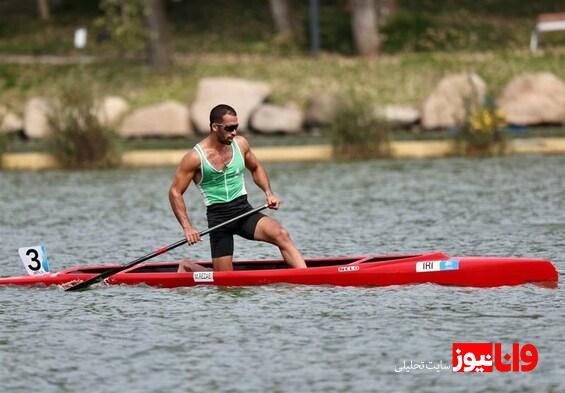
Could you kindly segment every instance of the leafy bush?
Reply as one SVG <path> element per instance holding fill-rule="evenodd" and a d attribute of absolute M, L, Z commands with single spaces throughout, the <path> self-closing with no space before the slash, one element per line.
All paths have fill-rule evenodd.
<path fill-rule="evenodd" d="M 139 0 L 132 0 L 128 1 L 118 0 L 101 0 L 100 7 L 104 15 L 95 21 L 96 26 L 107 30 L 111 34 L 112 40 L 118 47 L 121 53 L 126 53 L 130 52 L 135 53 L 144 49 L 144 15 L 143 2 Z"/>
<path fill-rule="evenodd" d="M 487 50 L 501 46 L 508 47 L 524 44 L 516 38 L 516 33 L 497 26 L 491 22 L 477 18 L 468 12 L 463 11 L 453 12 L 449 17 L 400 11 L 381 29 L 383 36 L 382 51 L 388 53 L 396 53 L 400 51 L 415 51 L 420 52 L 443 51 L 466 51 Z"/>
<path fill-rule="evenodd" d="M 497 108 L 495 104 L 489 101 L 485 104 L 469 106 L 466 117 L 455 136 L 456 150 L 461 154 L 471 156 L 483 156 L 500 155 L 505 153 L 507 145 L 507 139 L 506 134 L 503 129 L 505 125 L 505 117 L 501 110 Z"/>
<path fill-rule="evenodd" d="M 117 166 L 120 162 L 120 153 L 118 147 L 118 137 L 114 130 L 108 126 L 101 123 L 97 116 L 98 106 L 94 95 L 85 82 L 69 81 L 62 86 L 59 96 L 51 103 L 48 118 L 48 123 L 51 130 L 51 134 L 47 142 L 49 149 L 64 168 L 107 168 Z"/>
<path fill-rule="evenodd" d="M 351 17 L 347 11 L 339 9 L 335 9 L 322 7 L 320 10 L 320 41 L 322 50 L 335 51 L 342 54 L 346 54 L 350 55 L 356 53 L 351 25 Z M 309 32 L 309 27 L 305 31 Z"/>
<path fill-rule="evenodd" d="M 433 19 L 425 15 L 400 12 L 390 20 L 381 30 L 384 36 L 384 39 L 381 48 L 384 52 L 392 53 L 403 50 L 412 51 L 423 51 L 432 49 L 436 45 L 426 36 L 437 27 L 437 22 Z"/>
<path fill-rule="evenodd" d="M 370 101 L 354 93 L 346 99 L 342 101 L 333 121 L 330 127 L 330 136 L 335 155 L 338 159 L 360 160 L 373 158 L 390 156 L 390 124 L 384 120 L 376 116 L 375 110 Z"/>

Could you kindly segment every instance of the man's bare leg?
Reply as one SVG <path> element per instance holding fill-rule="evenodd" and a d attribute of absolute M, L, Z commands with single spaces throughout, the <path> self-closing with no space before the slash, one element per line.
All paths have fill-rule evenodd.
<path fill-rule="evenodd" d="M 204 271 L 208 271 L 211 269 L 202 266 L 196 263 L 186 259 L 184 259 L 180 261 L 179 260 L 179 264 L 177 272 L 180 273 L 193 272 Z"/>
<path fill-rule="evenodd" d="M 276 245 L 279 249 L 283 258 L 288 265 L 294 268 L 308 268 L 301 253 L 296 247 L 290 237 L 288 231 L 281 226 L 276 220 L 270 217 L 262 217 L 258 222 L 255 231 L 254 236 L 256 240 L 264 241 Z"/>
<path fill-rule="evenodd" d="M 233 265 L 232 261 L 233 257 L 232 255 L 227 255 L 229 256 L 218 257 L 220 258 L 214 258 L 212 259 L 214 270 L 215 271 L 232 271 L 233 269 Z"/>

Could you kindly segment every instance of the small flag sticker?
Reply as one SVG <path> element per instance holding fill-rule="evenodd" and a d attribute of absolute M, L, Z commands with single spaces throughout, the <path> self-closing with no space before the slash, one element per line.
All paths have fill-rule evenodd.
<path fill-rule="evenodd" d="M 426 261 L 416 262 L 416 272 L 435 272 L 440 271 L 459 270 L 459 261 L 454 259 L 452 260 L 444 260 Z"/>

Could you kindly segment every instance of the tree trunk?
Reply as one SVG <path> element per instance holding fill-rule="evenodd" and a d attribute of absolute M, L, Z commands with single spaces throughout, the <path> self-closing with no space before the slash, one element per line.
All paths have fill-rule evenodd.
<path fill-rule="evenodd" d="M 50 15 L 49 0 L 38 0 L 38 9 L 40 17 L 43 21 L 46 21 L 50 19 Z"/>
<path fill-rule="evenodd" d="M 281 36 L 288 37 L 292 36 L 292 24 L 290 18 L 290 9 L 289 5 L 288 0 L 269 0 L 271 11 L 277 32 Z"/>
<path fill-rule="evenodd" d="M 377 53 L 379 42 L 377 27 L 377 16 L 375 2 L 374 0 L 352 0 L 352 27 L 355 44 L 360 55 L 365 56 L 370 56 Z"/>
<path fill-rule="evenodd" d="M 171 56 L 169 48 L 169 44 L 166 15 L 164 0 L 145 0 L 146 29 L 146 46 L 149 64 L 155 68 L 160 69 L 164 69 L 171 65 Z"/>

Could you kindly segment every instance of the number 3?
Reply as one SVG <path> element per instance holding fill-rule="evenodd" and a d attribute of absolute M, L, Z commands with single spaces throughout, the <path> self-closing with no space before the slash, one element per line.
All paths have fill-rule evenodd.
<path fill-rule="evenodd" d="M 27 257 L 28 256 L 34 255 L 30 258 L 31 262 L 35 262 L 37 264 L 35 265 L 29 264 L 28 266 L 30 270 L 37 271 L 41 269 L 41 262 L 38 258 L 39 256 L 38 252 L 34 249 L 29 249 L 26 253 Z"/>

